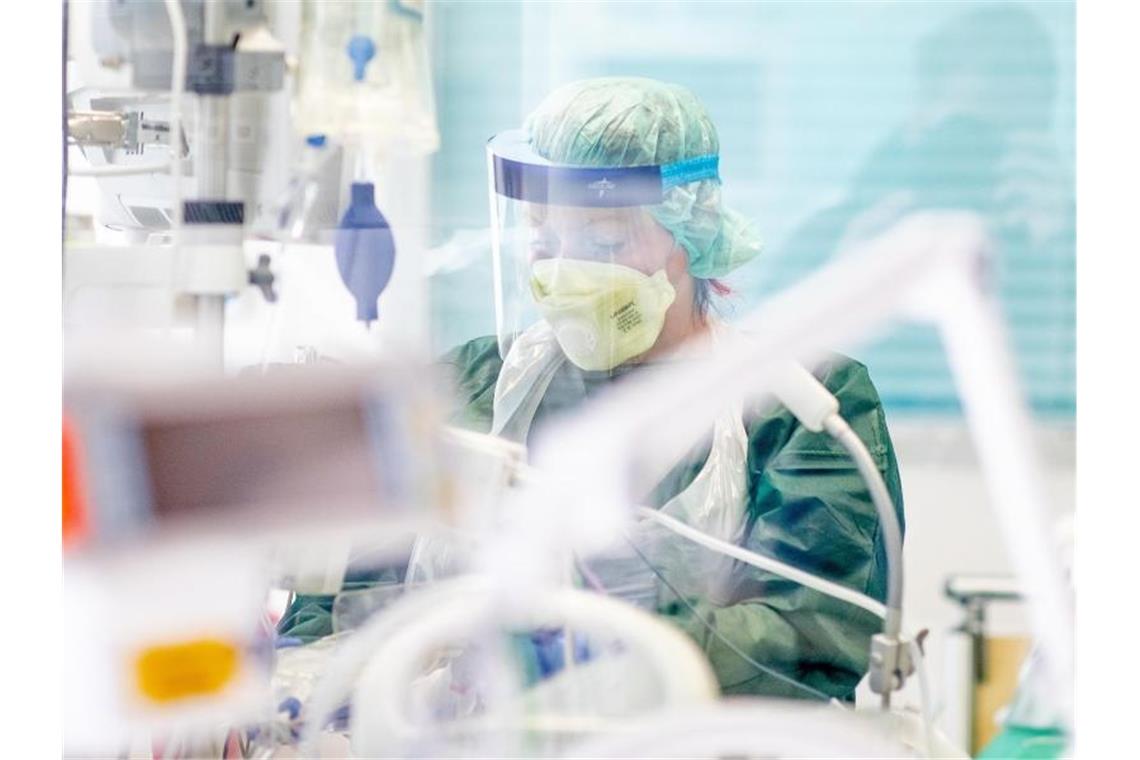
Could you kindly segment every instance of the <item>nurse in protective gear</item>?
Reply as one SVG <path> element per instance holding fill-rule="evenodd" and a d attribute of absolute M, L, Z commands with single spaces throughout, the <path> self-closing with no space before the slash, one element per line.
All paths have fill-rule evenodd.
<path fill-rule="evenodd" d="M 492 203 L 497 335 L 471 341 L 446 355 L 461 397 L 453 423 L 523 442 L 550 419 L 653 362 L 695 360 L 684 349 L 694 337 L 715 338 L 729 328 L 712 313 L 713 299 L 725 290 L 718 279 L 755 257 L 762 245 L 752 223 L 722 204 L 717 133 L 705 109 L 684 87 L 641 78 L 601 78 L 575 82 L 555 90 L 527 119 L 523 129 L 500 133 L 487 144 Z M 725 407 L 708 439 L 697 445 L 643 501 L 701 530 L 883 600 L 886 586 L 885 555 L 875 508 L 853 462 L 826 434 L 809 432 L 784 407 Z M 648 526 L 639 526 L 628 548 L 609 556 L 582 559 L 583 577 L 671 619 L 703 647 L 725 693 L 850 699 L 867 665 L 870 638 L 882 625 L 872 614 Z M 880 400 L 863 365 L 838 355 L 815 372 L 840 403 L 840 412 L 875 457 L 902 520 L 901 484 Z"/>

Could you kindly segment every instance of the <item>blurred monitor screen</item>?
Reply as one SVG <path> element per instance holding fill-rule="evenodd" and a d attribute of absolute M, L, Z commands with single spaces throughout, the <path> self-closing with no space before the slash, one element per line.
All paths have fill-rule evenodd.
<path fill-rule="evenodd" d="M 65 404 L 80 433 L 93 531 L 98 543 L 132 540 L 144 533 L 226 533 L 244 536 L 329 529 L 412 519 L 435 504 L 435 398 L 422 376 L 388 368 L 381 372 L 300 372 L 277 376 L 179 381 L 167 384 L 105 383 L 71 388 Z"/>
<path fill-rule="evenodd" d="M 302 510 L 316 511 L 369 502 L 379 505 L 381 490 L 372 433 L 362 404 L 326 403 L 317 407 L 282 409 L 267 413 L 185 420 L 148 420 L 143 423 L 142 436 L 154 515 L 161 520 L 189 514 L 204 518 L 210 512 L 228 512 L 245 507 L 280 514 Z"/>

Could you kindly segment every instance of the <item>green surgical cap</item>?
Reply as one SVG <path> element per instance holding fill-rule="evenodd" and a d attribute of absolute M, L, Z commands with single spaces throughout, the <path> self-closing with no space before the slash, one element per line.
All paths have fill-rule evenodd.
<path fill-rule="evenodd" d="M 585 166 L 622 166 L 661 165 L 720 152 L 716 130 L 705 108 L 687 88 L 646 78 L 610 77 L 575 81 L 552 91 L 523 124 L 537 153 L 555 163 Z M 706 179 L 666 189 L 663 202 L 647 209 L 687 252 L 689 273 L 698 278 L 718 278 L 754 258 L 763 244 L 752 222 L 723 205 L 719 179 Z"/>

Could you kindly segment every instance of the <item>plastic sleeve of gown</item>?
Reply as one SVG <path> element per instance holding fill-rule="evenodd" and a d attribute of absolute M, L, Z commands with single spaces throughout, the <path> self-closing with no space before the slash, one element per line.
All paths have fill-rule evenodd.
<path fill-rule="evenodd" d="M 886 582 L 885 554 L 873 502 L 856 468 L 844 450 L 827 435 L 806 431 L 782 405 L 760 412 L 745 412 L 745 425 L 749 440 L 749 502 L 743 545 L 884 601 Z M 848 700 L 866 669 L 870 637 L 881 628 L 881 621 L 872 614 L 742 563 L 734 564 L 727 605 L 696 597 L 688 601 L 720 634 L 757 661 L 830 696 Z M 884 476 L 901 521 L 903 514 L 900 478 L 881 403 L 864 365 L 839 356 L 816 372 L 840 403 L 840 412 L 870 450 Z M 494 338 L 480 338 L 453 350 L 443 361 L 451 365 L 462 405 L 452 417 L 452 423 L 485 432 L 490 428 L 495 381 L 501 364 Z M 693 637 L 706 653 L 725 693 L 804 697 L 809 695 L 757 670 L 708 631 L 685 605 L 676 601 L 658 610 Z M 666 491 L 676 492 L 690 483 L 703 464 L 707 448 L 666 478 Z M 673 493 L 654 493 L 658 504 Z"/>

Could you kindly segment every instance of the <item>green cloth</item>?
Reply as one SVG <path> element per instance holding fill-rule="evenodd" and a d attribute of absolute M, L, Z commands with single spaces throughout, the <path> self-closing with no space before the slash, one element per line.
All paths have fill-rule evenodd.
<path fill-rule="evenodd" d="M 1065 752 L 1067 741 L 1064 732 L 1058 729 L 1038 728 L 1012 725 L 1004 728 L 985 748 L 978 756 L 978 760 L 1053 760 L 1062 756 Z"/>
<path fill-rule="evenodd" d="M 625 167 L 669 164 L 719 153 L 719 136 L 705 108 L 691 91 L 681 86 L 639 77 L 602 77 L 571 82 L 552 91 L 527 118 L 524 126 L 537 153 L 551 162 L 581 166 Z M 757 256 L 763 244 L 751 221 L 723 205 L 719 178 L 683 183 L 665 190 L 660 204 L 645 207 L 687 252 L 689 273 L 698 278 L 719 278 Z"/>
<path fill-rule="evenodd" d="M 785 408 L 745 411 L 750 494 L 744 545 L 751 550 L 770 556 L 884 601 L 887 567 L 877 516 L 866 487 L 847 453 L 826 434 L 815 434 L 803 428 Z M 873 614 L 739 562 L 734 568 L 732 603 L 721 607 L 705 599 L 689 600 L 721 635 L 758 662 L 830 696 L 849 700 L 866 669 L 870 637 L 882 627 Z M 902 494 L 897 464 L 879 399 L 863 364 L 838 356 L 816 373 L 839 401 L 841 414 L 868 447 L 877 462 L 902 520 Z M 461 402 L 450 422 L 483 433 L 490 430 L 495 385 L 502 363 L 494 336 L 476 339 L 450 352 L 444 360 L 452 370 Z M 709 632 L 683 603 L 674 603 L 658 611 L 686 631 L 705 650 L 725 694 L 761 694 L 803 698 L 806 693 L 758 671 Z M 533 426 L 538 429 L 555 413 L 573 406 L 634 369 L 619 368 L 616 378 L 580 371 L 567 362 L 560 368 L 537 411 Z M 709 449 L 707 442 L 671 473 L 650 499 L 659 505 L 689 484 L 703 465 Z"/>

